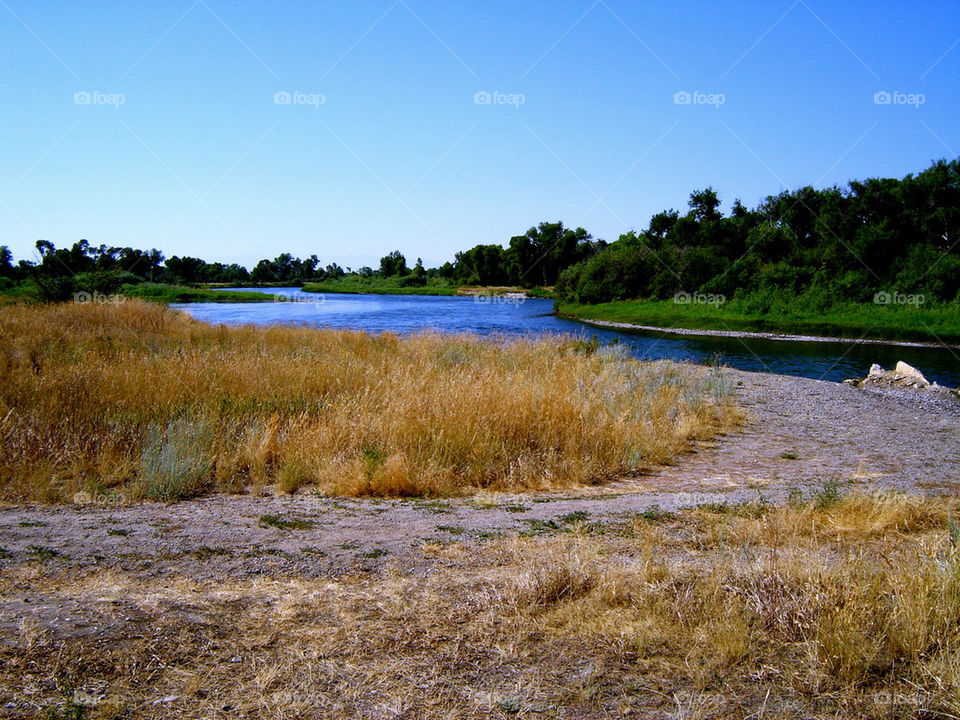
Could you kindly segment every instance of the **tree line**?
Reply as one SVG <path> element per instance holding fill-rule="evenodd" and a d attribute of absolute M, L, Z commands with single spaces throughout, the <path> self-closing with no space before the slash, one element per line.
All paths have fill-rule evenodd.
<path fill-rule="evenodd" d="M 958 298 L 960 284 L 960 161 L 938 161 L 921 173 L 898 179 L 871 179 L 818 190 L 810 186 L 768 197 L 751 211 L 736 200 L 726 217 L 719 211 L 720 201 L 712 187 L 691 194 L 686 213 L 670 210 L 653 215 L 645 231 L 627 233 L 586 260 L 563 269 L 554 290 L 560 300 L 590 304 L 622 299 L 668 299 L 679 293 L 709 293 L 757 299 L 760 311 L 776 302 L 802 303 L 815 309 L 846 301 L 867 301 L 880 292 L 918 293 L 947 302 Z"/>
<path fill-rule="evenodd" d="M 825 307 L 840 301 L 862 301 L 881 291 L 917 292 L 942 300 L 957 300 L 960 286 L 960 161 L 940 160 L 921 173 L 898 179 L 871 179 L 819 190 L 809 186 L 767 197 L 752 211 L 736 200 L 725 216 L 717 192 L 710 187 L 691 193 L 686 213 L 671 209 L 653 215 L 644 231 L 628 231 L 609 244 L 582 229 L 545 221 L 510 239 L 507 245 L 481 244 L 457 253 L 453 261 L 427 269 L 419 258 L 411 268 L 400 250 L 385 254 L 377 267 L 343 268 L 335 263 L 323 265 L 315 253 L 304 260 L 287 253 L 260 261 L 252 268 L 182 256 L 165 257 L 161 251 L 91 245 L 86 239 L 60 250 L 44 239 L 35 243 L 40 260 L 15 263 L 7 246 L 0 247 L 0 288 L 25 280 L 33 280 L 47 299 L 63 299 L 77 290 L 111 293 L 124 284 L 146 282 L 177 284 L 298 284 L 354 277 L 385 279 L 404 287 L 422 286 L 432 279 L 466 285 L 553 286 L 560 301 L 595 303 L 624 299 L 667 299 L 681 292 L 698 292 L 758 298 L 761 305 L 780 300 Z"/>

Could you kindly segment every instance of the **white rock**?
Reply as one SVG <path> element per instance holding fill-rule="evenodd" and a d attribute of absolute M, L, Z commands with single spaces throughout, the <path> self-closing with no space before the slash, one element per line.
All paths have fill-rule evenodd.
<path fill-rule="evenodd" d="M 919 370 L 902 361 L 898 361 L 894 371 L 895 374 L 904 378 L 909 379 L 910 383 L 923 386 L 930 386 L 929 382 Z"/>

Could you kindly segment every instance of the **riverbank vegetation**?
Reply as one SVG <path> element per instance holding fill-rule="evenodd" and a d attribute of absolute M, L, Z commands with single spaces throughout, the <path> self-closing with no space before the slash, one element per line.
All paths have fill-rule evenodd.
<path fill-rule="evenodd" d="M 394 250 L 380 259 L 379 267 L 343 268 L 333 262 L 324 266 L 316 254 L 303 260 L 288 253 L 258 262 L 251 271 L 237 264 L 209 263 L 193 257 L 165 257 L 160 251 L 90 245 L 85 239 L 61 250 L 46 241 L 37 241 L 38 262 L 14 262 L 8 249 L 0 247 L 0 292 L 55 301 L 70 299 L 76 292 L 148 295 L 132 289 L 139 283 L 306 286 L 309 291 L 417 294 L 456 294 L 462 286 L 512 286 L 530 289 L 551 287 L 563 313 L 595 319 L 609 319 L 697 328 L 766 330 L 938 341 L 955 340 L 960 331 L 955 319 L 960 302 L 960 160 L 938 161 L 923 172 L 900 179 L 870 179 L 822 189 L 806 187 L 768 197 L 751 210 L 736 199 L 725 216 L 719 195 L 710 187 L 691 193 L 686 212 L 670 209 L 653 215 L 645 230 L 625 232 L 612 244 L 592 237 L 587 230 L 545 221 L 503 244 L 481 244 L 457 253 L 452 261 L 429 269 L 419 258 L 411 267 L 402 253 Z M 699 297 L 715 298 L 720 313 L 697 307 L 669 309 L 661 303 L 696 304 Z M 594 307 L 622 301 L 650 301 L 620 306 Z"/>
<path fill-rule="evenodd" d="M 256 574 L 213 574 L 197 560 L 155 560 L 164 571 L 145 576 L 107 557 L 91 569 L 57 570 L 58 559 L 35 559 L 3 572 L 3 596 L 13 599 L 27 591 L 44 599 L 43 607 L 72 609 L 21 620 L 19 640 L 1 648 L 3 682 L 16 688 L 29 676 L 31 693 L 10 693 L 13 707 L 47 707 L 53 717 L 209 717 L 228 708 L 233 715 L 284 717 L 414 715 L 425 718 L 529 716 L 597 718 L 637 716 L 692 718 L 803 717 L 948 718 L 960 715 L 960 535 L 956 499 L 889 494 L 840 496 L 832 487 L 807 500 L 796 496 L 782 508 L 761 502 L 646 513 L 602 526 L 584 519 L 554 523 L 535 536 L 419 545 L 428 573 L 388 562 L 388 571 L 317 577 L 259 565 Z M 151 631 L 130 635 L 129 618 Z M 98 627 L 97 643 L 90 642 L 88 627 Z"/>
<path fill-rule="evenodd" d="M 719 303 L 702 294 L 703 302 L 695 296 L 684 302 L 669 300 L 630 300 L 588 305 L 560 302 L 556 303 L 556 310 L 559 315 L 571 318 L 657 327 L 799 334 L 825 337 L 864 338 L 960 344 L 960 302 L 946 303 L 928 303 L 920 306 L 904 304 L 888 306 L 847 302 L 820 309 L 805 304 L 801 298 L 783 298 L 767 301 L 750 296 Z"/>
<path fill-rule="evenodd" d="M 469 336 L 418 335 L 412 337 L 302 328 L 211 327 L 157 304 L 133 302 L 5 306 L 0 314 L 0 363 L 5 381 L 0 389 L 0 497 L 6 500 L 68 501 L 76 492 L 122 492 L 129 496 L 168 500 L 214 491 L 242 491 L 274 483 L 289 491 L 308 486 L 320 492 L 349 495 L 459 495 L 482 489 L 527 490 L 597 483 L 675 458 L 692 441 L 735 427 L 740 417 L 723 372 L 666 363 L 640 364 L 616 346 L 598 349 L 590 343 L 560 339 L 485 341 Z"/>

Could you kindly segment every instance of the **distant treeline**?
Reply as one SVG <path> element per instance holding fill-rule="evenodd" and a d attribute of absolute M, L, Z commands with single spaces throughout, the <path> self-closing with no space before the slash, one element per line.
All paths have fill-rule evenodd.
<path fill-rule="evenodd" d="M 922 293 L 932 299 L 955 300 L 960 290 L 960 161 L 939 161 L 920 174 L 898 179 L 873 179 L 820 190 L 809 187 L 768 197 L 753 211 L 736 200 L 728 217 L 719 212 L 720 200 L 712 187 L 693 192 L 686 213 L 670 210 L 653 215 L 646 230 L 626 233 L 610 244 L 594 239 L 585 229 L 544 222 L 509 240 L 507 248 L 497 244 L 478 245 L 456 254 L 454 261 L 427 269 L 419 259 L 410 268 L 404 255 L 396 250 L 381 258 L 379 267 L 343 268 L 336 264 L 323 265 L 316 254 L 303 260 L 288 253 L 258 262 L 251 271 L 239 264 L 210 263 L 196 257 L 166 257 L 160 251 L 90 245 L 85 239 L 60 250 L 46 240 L 36 242 L 40 262 L 14 261 L 7 247 L 0 247 L 0 289 L 32 281 L 45 299 L 65 299 L 78 290 L 111 293 L 123 285 L 145 282 L 176 284 L 218 283 L 231 285 L 320 283 L 349 277 L 389 279 L 397 287 L 427 286 L 428 281 L 467 285 L 554 286 L 558 299 L 585 304 L 636 298 L 667 299 L 681 292 L 757 298 L 762 302 L 798 302 L 825 307 L 837 302 L 869 300 L 876 292 Z"/>
<path fill-rule="evenodd" d="M 199 258 L 175 256 L 167 258 L 158 249 L 140 250 L 127 247 L 94 246 L 82 239 L 70 248 L 58 248 L 44 239 L 36 243 L 40 262 L 20 261 L 15 265 L 8 247 L 0 246 L 0 290 L 22 281 L 35 283 L 45 300 L 63 300 L 78 291 L 113 293 L 124 285 L 146 282 L 171 284 L 290 285 L 325 282 L 349 277 L 385 279 L 398 287 L 424 287 L 431 278 L 467 285 L 553 285 L 562 269 L 592 256 L 604 243 L 594 241 L 584 228 L 568 229 L 559 223 L 543 223 L 512 239 L 507 249 L 497 245 L 481 245 L 456 254 L 454 262 L 427 269 L 420 259 L 410 268 L 403 253 L 394 251 L 381 258 L 379 267 L 343 268 L 335 263 L 323 266 L 316 254 L 303 260 L 285 252 L 273 260 L 263 259 L 250 271 L 238 264 L 209 263 Z"/>
<path fill-rule="evenodd" d="M 679 293 L 709 293 L 731 297 L 750 297 L 763 306 L 788 302 L 823 308 L 839 302 L 871 300 L 877 292 L 921 293 L 929 299 L 955 300 L 960 288 L 960 160 L 936 162 L 924 172 L 898 179 L 873 179 L 820 190 L 809 187 L 768 197 L 753 211 L 736 201 L 728 217 L 720 214 L 718 196 L 711 188 L 692 193 L 686 214 L 671 210 L 654 215 L 645 231 L 627 233 L 586 260 L 562 270 L 554 290 L 560 300 L 589 304 L 621 299 L 668 299 Z"/>

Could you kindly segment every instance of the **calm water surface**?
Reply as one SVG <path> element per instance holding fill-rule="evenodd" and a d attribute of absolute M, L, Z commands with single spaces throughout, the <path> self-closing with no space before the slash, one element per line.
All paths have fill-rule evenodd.
<path fill-rule="evenodd" d="M 553 316 L 551 300 L 531 299 L 371 295 L 310 294 L 291 288 L 253 289 L 278 295 L 277 303 L 202 303 L 174 305 L 200 320 L 216 324 L 294 324 L 320 327 L 407 333 L 428 330 L 447 332 L 469 332 L 482 335 L 572 334 L 587 337 L 595 335 L 606 342 L 616 339 L 628 345 L 638 358 L 711 362 L 718 354 L 730 367 L 836 381 L 864 375 L 874 361 L 889 369 L 900 359 L 920 368 L 930 380 L 954 387 L 960 385 L 960 350 L 822 342 L 791 342 L 735 338 L 680 336 L 654 332 L 626 332 L 601 329 Z"/>

